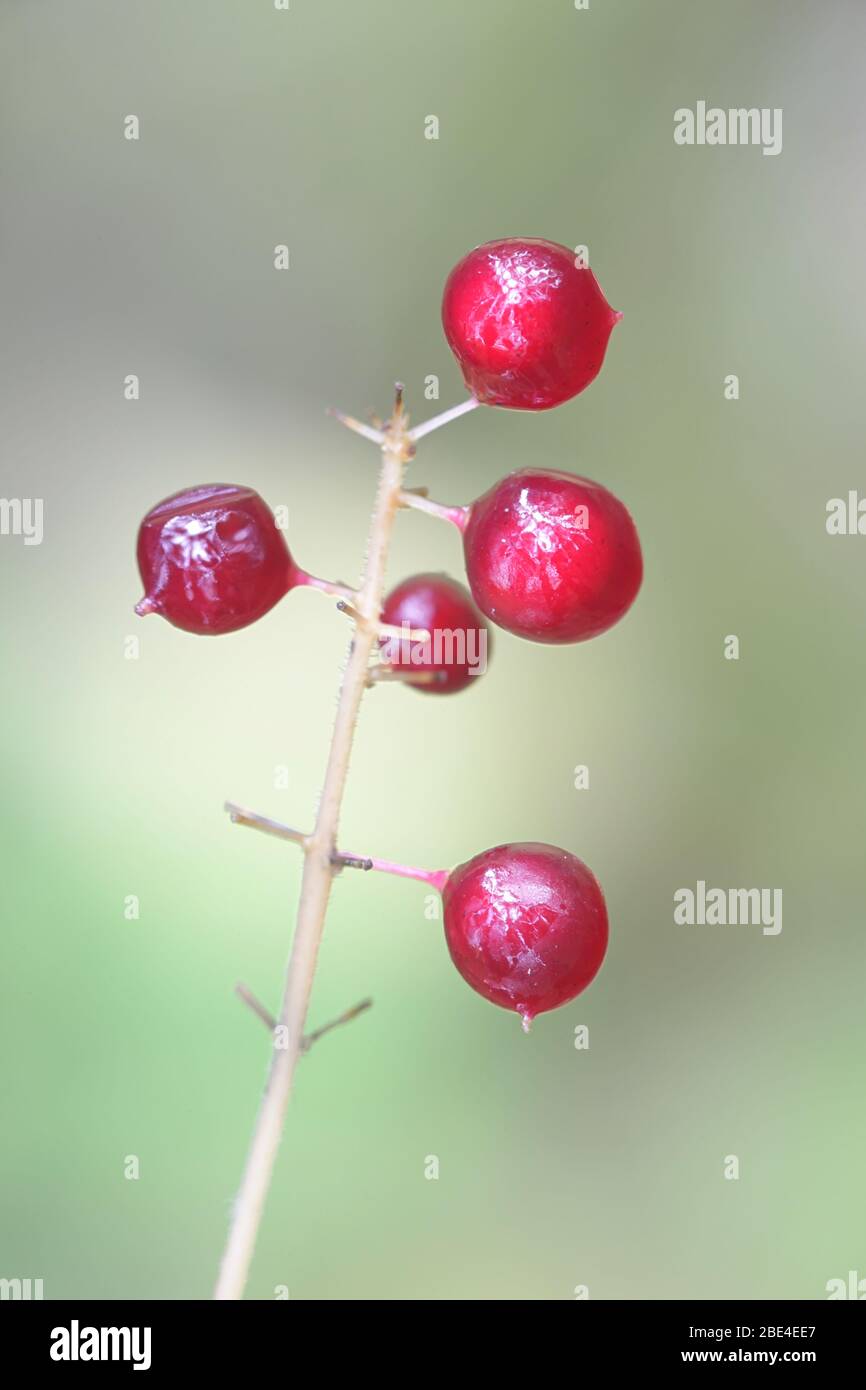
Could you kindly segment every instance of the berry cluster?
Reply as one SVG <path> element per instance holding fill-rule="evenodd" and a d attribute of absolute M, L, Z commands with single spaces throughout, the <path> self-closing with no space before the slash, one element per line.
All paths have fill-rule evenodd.
<path fill-rule="evenodd" d="M 400 504 L 442 517 L 461 529 L 470 592 L 446 575 L 418 574 L 403 581 L 383 600 L 378 636 L 379 662 L 370 668 L 369 682 L 393 678 L 428 694 L 457 694 L 477 680 L 471 653 L 489 653 L 489 621 L 530 641 L 555 644 L 582 642 L 611 628 L 633 604 L 642 580 L 642 557 L 636 529 L 624 505 L 600 484 L 563 471 L 526 468 L 508 475 L 469 506 L 447 507 L 429 500 L 423 491 L 401 491 Z M 570 1001 L 587 986 L 600 968 L 607 944 L 607 916 L 601 889 L 588 868 L 573 855 L 549 845 L 519 842 L 487 850 L 448 873 L 431 873 L 335 853 L 334 865 L 360 864 L 424 879 L 443 892 L 446 945 L 461 976 L 483 997 L 520 1015 L 526 1027 L 535 1015 Z M 444 330 L 475 403 L 538 411 L 561 404 L 585 389 L 601 369 L 611 330 L 620 317 L 607 303 L 593 274 L 561 246 L 537 239 L 507 239 L 477 247 L 454 268 L 446 283 L 442 312 Z M 179 629 L 207 636 L 233 632 L 261 618 L 291 590 L 305 585 L 339 597 L 341 609 L 356 617 L 356 590 L 312 576 L 296 563 L 264 500 L 248 487 L 213 483 L 178 493 L 148 511 L 139 531 L 138 562 L 146 592 L 136 612 L 159 613 Z M 382 441 L 385 434 L 342 417 L 360 432 Z M 243 822 L 274 831 L 273 823 L 249 814 Z"/>

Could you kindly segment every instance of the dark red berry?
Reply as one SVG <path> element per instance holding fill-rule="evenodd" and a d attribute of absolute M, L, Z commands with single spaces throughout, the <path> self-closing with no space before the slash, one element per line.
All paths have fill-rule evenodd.
<path fill-rule="evenodd" d="M 460 365 L 468 387 L 481 403 L 537 411 L 558 405 L 583 391 L 599 373 L 613 326 L 621 316 L 609 306 L 591 270 L 576 264 L 574 253 L 566 247 L 541 239 L 511 238 L 486 243 L 469 253 L 451 272 L 444 291 L 442 314 L 445 336 Z"/>
<path fill-rule="evenodd" d="M 139 530 L 137 556 L 146 595 L 135 609 L 141 615 L 158 612 L 176 627 L 198 634 L 222 634 L 242 628 L 264 615 L 296 584 L 306 582 L 306 576 L 293 562 L 284 538 L 264 500 L 252 489 L 232 485 L 212 484 L 180 492 L 159 503 L 145 517 Z"/>
<path fill-rule="evenodd" d="M 425 630 L 430 634 L 430 640 L 425 642 L 393 637 L 382 640 L 382 660 L 396 671 L 405 674 L 410 682 L 413 676 L 423 675 L 435 678 L 416 684 L 417 689 L 431 693 L 455 693 L 474 683 L 485 670 L 490 648 L 489 628 L 464 587 L 444 574 L 427 573 L 413 576 L 400 583 L 386 598 L 382 615 L 383 621 L 391 626 Z"/>
<path fill-rule="evenodd" d="M 445 934 L 450 954 L 460 973 L 471 987 L 490 1001 L 520 1014 L 526 1029 L 535 1015 L 555 1008 L 574 998 L 591 982 L 602 964 L 608 940 L 608 918 L 601 888 L 590 870 L 574 855 L 550 845 L 532 842 L 504 845 L 485 851 L 452 871 L 443 889 Z"/>
<path fill-rule="evenodd" d="M 642 556 L 636 527 L 624 505 L 600 484 L 565 472 L 525 469 L 503 478 L 469 508 L 463 528 L 467 573 L 472 594 L 483 613 L 510 632 L 537 642 L 556 643 L 581 641 L 604 632 L 624 615 L 637 595 L 642 579 Z"/>

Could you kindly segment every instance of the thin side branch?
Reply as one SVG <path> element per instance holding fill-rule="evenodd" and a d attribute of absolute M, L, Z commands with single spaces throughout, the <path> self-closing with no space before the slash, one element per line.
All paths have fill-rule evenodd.
<path fill-rule="evenodd" d="M 359 869 L 365 871 L 373 870 L 426 883 L 441 893 L 449 877 L 449 870 L 428 870 L 413 866 L 404 865 L 376 857 L 364 857 L 347 854 L 340 854 L 334 857 L 340 867 Z"/>
<path fill-rule="evenodd" d="M 256 829 L 272 836 L 295 843 L 306 849 L 311 841 L 311 837 L 301 832 L 227 801 L 224 808 L 234 824 Z"/>
<path fill-rule="evenodd" d="M 332 1030 L 353 1020 L 372 1006 L 372 999 L 366 998 L 324 1025 L 304 1036 L 301 1051 L 302 1055 L 306 1055 L 316 1041 Z M 256 996 L 243 983 L 238 983 L 235 988 L 236 994 L 266 1026 L 272 1035 L 277 1028 L 279 1023 Z"/>
<path fill-rule="evenodd" d="M 303 578 L 297 582 L 324 594 L 338 597 L 345 600 L 354 600 L 357 596 L 357 590 L 350 586 L 339 582 L 325 580 L 301 571 Z"/>
<path fill-rule="evenodd" d="M 475 409 L 481 404 L 474 396 L 469 399 L 441 413 L 422 423 L 410 431 L 410 438 L 413 443 L 454 420 Z"/>
<path fill-rule="evenodd" d="M 258 830 L 272 837 L 298 844 L 307 850 L 313 838 L 269 818 L 236 806 L 232 803 L 225 803 L 225 809 L 229 812 L 232 822 Z M 340 851 L 335 848 L 330 855 L 330 863 L 334 871 L 347 867 L 366 869 L 380 868 L 385 871 L 428 881 L 431 875 L 425 870 L 411 870 L 393 865 L 389 861 L 362 856 Z M 432 679 L 436 679 L 439 673 L 429 673 Z M 243 987 L 239 986 L 237 992 L 242 993 Z M 418 680 L 424 673 L 419 673 Z"/>
<path fill-rule="evenodd" d="M 383 623 L 377 619 L 373 624 L 374 635 L 380 638 L 426 642 L 432 638 L 430 632 L 424 629 L 416 629 Z M 337 605 L 337 609 L 353 619 L 359 627 L 363 626 L 367 621 L 358 609 L 348 602 L 340 600 Z"/>
<path fill-rule="evenodd" d="M 244 983 L 238 982 L 235 987 L 235 992 L 238 996 L 266 1026 L 271 1034 L 278 1026 L 277 1020 L 248 988 Z"/>
<path fill-rule="evenodd" d="M 303 1051 L 305 1055 L 314 1044 L 323 1036 L 334 1029 L 352 1021 L 371 1007 L 373 1002 L 371 997 L 363 1000 L 326 1024 L 306 1035 L 303 1042 Z"/>
<path fill-rule="evenodd" d="M 383 662 L 371 668 L 367 680 L 368 687 L 383 683 L 401 683 L 405 685 L 425 686 L 443 684 L 447 679 L 447 673 L 443 671 L 414 671 L 405 668 L 393 667 Z"/>
<path fill-rule="evenodd" d="M 462 532 L 467 525 L 470 509 L 465 506 L 458 506 L 450 507 L 432 500 L 424 493 L 414 490 L 402 490 L 400 496 L 400 507 L 421 511 L 438 519 L 446 521 L 454 525 Z"/>
<path fill-rule="evenodd" d="M 382 446 L 385 441 L 385 433 L 381 430 L 368 425 L 345 413 L 334 408 L 329 408 L 327 413 L 347 428 L 374 443 Z"/>

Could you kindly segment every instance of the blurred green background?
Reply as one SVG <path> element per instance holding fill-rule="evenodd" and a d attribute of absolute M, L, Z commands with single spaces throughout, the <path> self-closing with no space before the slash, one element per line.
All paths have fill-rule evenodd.
<path fill-rule="evenodd" d="M 344 810 L 344 844 L 436 868 L 508 839 L 548 839 L 581 855 L 603 882 L 613 927 L 607 965 L 587 994 L 522 1035 L 517 1019 L 477 998 L 456 975 L 418 884 L 348 873 L 336 884 L 309 1021 L 317 1025 L 369 993 L 375 1008 L 303 1060 L 248 1291 L 253 1298 L 371 1298 L 568 1299 L 584 1284 L 593 1298 L 824 1297 L 827 1279 L 866 1272 L 863 965 L 864 538 L 827 536 L 825 503 L 862 483 L 864 330 L 863 5 L 792 0 L 596 0 L 582 13 L 568 0 L 293 0 L 286 14 L 266 0 L 76 4 L 6 3 L 1 18 L 3 496 L 45 498 L 44 544 L 0 537 L 4 625 L 2 855 L 2 1277 L 44 1277 L 46 1297 L 209 1297 L 269 1057 L 266 1033 L 231 994 L 239 978 L 277 1007 L 301 869 L 294 851 L 226 824 L 226 796 L 293 823 L 309 824 L 326 755 L 346 621 L 316 594 L 296 593 L 257 626 L 212 642 L 136 617 L 135 528 L 148 506 L 182 486 L 211 480 L 246 482 L 290 509 L 292 550 L 314 572 L 353 582 L 363 553 L 376 453 L 325 417 L 326 406 L 386 409 L 398 375 L 417 420 L 464 397 L 438 322 L 441 288 L 450 266 L 475 243 L 517 233 L 585 245 L 607 298 L 624 312 L 599 381 L 573 403 L 537 416 L 482 409 L 423 444 L 411 480 L 447 502 L 468 501 L 518 465 L 563 467 L 603 481 L 632 508 L 645 547 L 646 586 L 627 620 L 596 642 L 555 650 L 500 635 L 487 678 L 463 697 L 437 702 L 385 687 L 365 702 Z M 697 881 L 784 889 L 784 931 L 673 925 L 673 892 Z M 784 150 L 676 147 L 672 112 L 698 102 L 784 109 Z M 389 577 L 429 568 L 462 574 L 459 538 L 425 516 L 401 517 Z M 440 405 L 422 399 L 427 375 L 441 378 Z M 275 244 L 290 245 L 291 270 L 273 270 Z M 123 400 L 126 374 L 140 375 L 141 400 Z M 740 661 L 722 658 L 728 633 L 740 636 Z M 122 138 L 128 113 L 142 122 L 139 142 Z M 589 765 L 590 790 L 574 790 L 574 767 Z M 723 1179 L 727 1154 L 740 1157 L 740 1181 Z M 740 400 L 724 400 L 727 374 L 740 375 Z M 139 1156 L 140 1180 L 124 1179 L 125 1156 Z M 590 1050 L 574 1049 L 576 1025 L 589 1026 Z"/>

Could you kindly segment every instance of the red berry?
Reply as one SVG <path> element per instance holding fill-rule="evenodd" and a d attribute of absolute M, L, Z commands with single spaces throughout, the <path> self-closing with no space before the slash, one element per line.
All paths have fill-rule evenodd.
<path fill-rule="evenodd" d="M 306 575 L 296 566 L 269 507 L 255 491 L 246 487 L 212 484 L 180 492 L 157 504 L 145 517 L 139 530 L 137 556 L 146 594 L 135 610 L 142 615 L 156 611 L 177 627 L 193 633 L 216 635 L 240 629 L 264 615 L 296 584 L 306 582 Z"/>
<path fill-rule="evenodd" d="M 432 573 L 412 576 L 401 583 L 386 598 L 382 615 L 383 621 L 392 626 L 422 629 L 430 633 L 430 642 L 412 641 L 408 639 L 387 638 L 382 641 L 382 661 L 410 677 L 423 673 L 434 674 L 436 681 L 416 684 L 417 689 L 431 693 L 455 693 L 474 683 L 485 670 L 490 647 L 489 629 L 465 588 L 446 575 Z"/>
<path fill-rule="evenodd" d="M 445 287 L 442 314 L 445 336 L 461 367 L 468 389 L 484 404 L 540 411 L 560 404 L 584 390 L 600 371 L 612 328 L 621 316 L 609 306 L 590 268 L 576 265 L 573 251 L 545 239 L 511 238 L 486 243 L 472 251 L 452 270 Z"/>
<path fill-rule="evenodd" d="M 574 998 L 591 982 L 602 964 L 608 940 L 608 919 L 602 891 L 591 871 L 576 856 L 553 846 L 537 843 L 517 843 L 490 849 L 452 870 L 443 891 L 445 935 L 452 960 L 467 983 L 489 1001 L 519 1013 L 526 1029 L 535 1015 L 555 1008 Z"/>
<path fill-rule="evenodd" d="M 500 626 L 520 636 L 547 644 L 582 641 L 606 631 L 624 615 L 637 595 L 642 579 L 642 556 L 636 528 L 625 506 L 600 484 L 565 472 L 525 469 L 506 476 L 471 506 L 463 528 L 466 565 L 471 591 L 482 612 Z"/>

